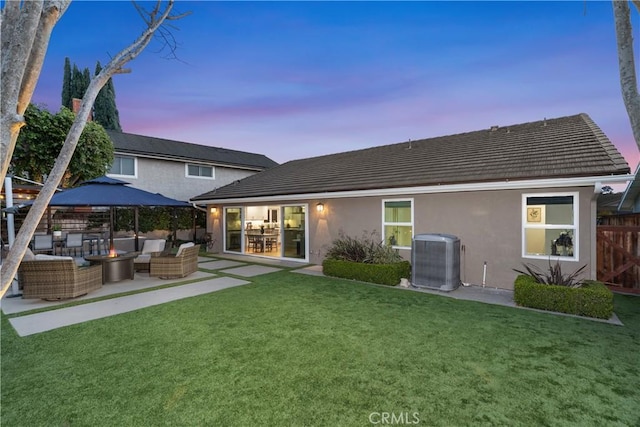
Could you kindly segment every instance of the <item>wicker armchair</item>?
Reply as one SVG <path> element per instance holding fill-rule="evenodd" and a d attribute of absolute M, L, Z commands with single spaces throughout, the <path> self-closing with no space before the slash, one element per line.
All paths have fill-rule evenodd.
<path fill-rule="evenodd" d="M 150 258 L 150 271 L 149 275 L 152 277 L 169 278 L 182 278 L 198 270 L 197 263 L 197 259 L 200 248 L 200 245 L 194 245 L 192 246 L 179 248 L 178 253 L 174 256 L 158 256 Z"/>
<path fill-rule="evenodd" d="M 18 277 L 24 298 L 39 298 L 47 300 L 55 300 L 72 298 L 86 294 L 102 287 L 102 266 L 78 267 L 73 259 L 63 259 L 57 260 L 42 260 L 22 261 L 18 271 Z"/>
<path fill-rule="evenodd" d="M 134 265 L 135 271 L 149 271 L 150 265 L 149 267 L 150 260 L 152 256 L 157 256 L 162 255 L 165 249 L 166 241 L 162 239 L 145 240 L 143 246 L 141 253 L 134 260 Z"/>

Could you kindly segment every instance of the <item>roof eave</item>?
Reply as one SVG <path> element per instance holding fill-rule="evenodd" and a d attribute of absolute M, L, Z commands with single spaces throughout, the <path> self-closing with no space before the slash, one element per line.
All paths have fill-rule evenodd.
<path fill-rule="evenodd" d="M 227 204 L 298 200 L 324 198 L 344 198 L 386 196 L 397 196 L 413 194 L 449 193 L 458 192 L 502 190 L 523 189 L 592 186 L 604 183 L 621 183 L 634 179 L 635 175 L 631 174 L 613 175 L 580 177 L 519 180 L 509 180 L 455 184 L 382 188 L 362 190 L 334 191 L 322 191 L 318 192 L 245 197 L 211 198 L 194 198 L 190 200 L 202 204 Z"/>

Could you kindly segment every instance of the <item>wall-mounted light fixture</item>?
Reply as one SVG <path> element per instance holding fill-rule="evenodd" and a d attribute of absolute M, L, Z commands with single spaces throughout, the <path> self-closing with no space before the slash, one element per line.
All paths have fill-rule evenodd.
<path fill-rule="evenodd" d="M 210 211 L 212 214 L 216 214 L 217 212 L 217 207 L 212 207 L 211 206 Z"/>
<path fill-rule="evenodd" d="M 316 211 L 320 213 L 324 211 L 324 204 L 322 203 L 318 203 L 316 206 Z"/>

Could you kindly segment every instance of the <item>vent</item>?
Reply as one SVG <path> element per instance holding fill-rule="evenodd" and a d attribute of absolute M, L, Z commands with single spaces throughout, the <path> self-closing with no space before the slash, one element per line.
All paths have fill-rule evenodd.
<path fill-rule="evenodd" d="M 456 289 L 460 284 L 460 240 L 455 236 L 444 234 L 420 234 L 414 236 L 412 247 L 412 285 L 419 288 L 425 288 L 436 289 L 444 291 L 451 291 Z"/>

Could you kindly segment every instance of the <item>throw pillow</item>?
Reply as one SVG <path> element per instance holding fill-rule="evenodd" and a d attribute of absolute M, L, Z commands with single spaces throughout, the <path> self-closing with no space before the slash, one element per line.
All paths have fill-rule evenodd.
<path fill-rule="evenodd" d="M 176 254 L 176 257 L 180 256 L 183 250 L 187 248 L 192 247 L 195 245 L 193 242 L 187 242 L 189 243 L 185 243 L 181 244 Z"/>

